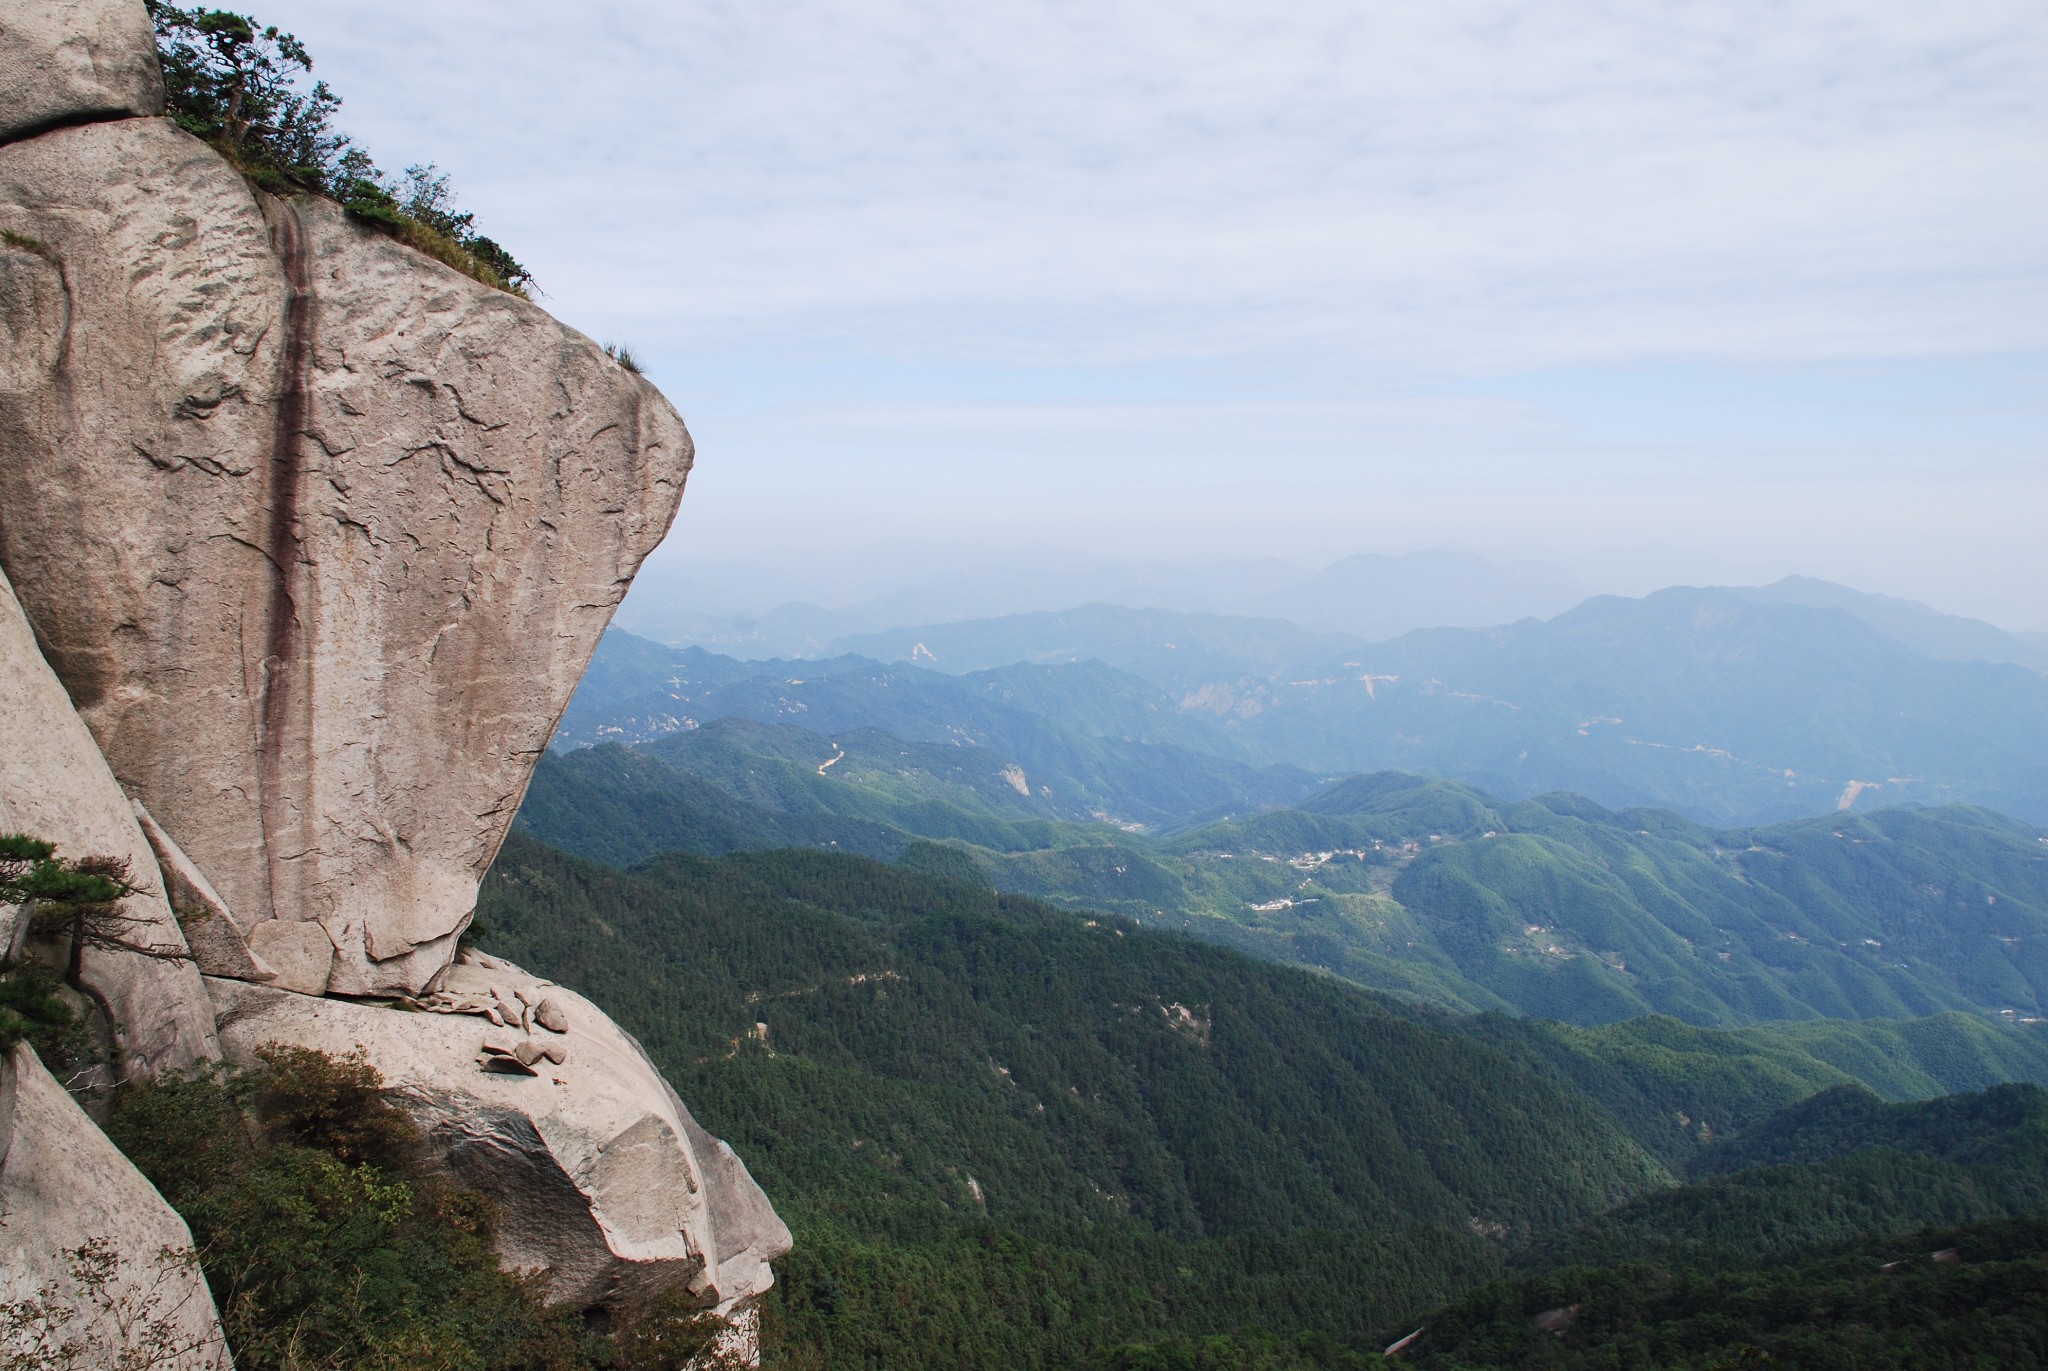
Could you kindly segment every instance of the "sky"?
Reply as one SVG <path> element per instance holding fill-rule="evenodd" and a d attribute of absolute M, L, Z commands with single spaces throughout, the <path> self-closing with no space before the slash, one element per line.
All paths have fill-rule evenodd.
<path fill-rule="evenodd" d="M 302 37 L 344 104 L 339 121 L 389 170 L 429 160 L 450 174 L 463 207 L 533 270 L 546 306 L 597 339 L 628 344 L 690 423 L 700 454 L 665 560 L 851 555 L 879 540 L 1064 547 L 1149 557 L 1278 555 L 1306 562 L 1439 545 L 1662 575 L 1811 573 L 2025 629 L 2048 629 L 2048 15 L 2038 0 L 1727 0 L 1711 5 L 1494 0 L 933 4 L 915 0 L 535 4 L 525 0 L 278 0 L 257 13 Z"/>

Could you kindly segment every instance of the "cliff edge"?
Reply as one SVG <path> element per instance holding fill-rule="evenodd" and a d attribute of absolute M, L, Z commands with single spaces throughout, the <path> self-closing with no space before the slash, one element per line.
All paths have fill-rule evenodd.
<path fill-rule="evenodd" d="M 457 955 L 476 895 L 570 694 L 635 571 L 672 522 L 694 452 L 682 419 L 651 384 L 528 301 L 475 281 L 350 218 L 331 200 L 259 192 L 219 154 L 162 117 L 154 38 L 140 0 L 24 0 L 0 24 L 0 691 L 22 698 L 20 750 L 0 762 L 0 826 L 129 858 L 137 906 L 162 944 L 149 955 L 100 954 L 93 973 L 124 1070 L 153 1071 L 282 1042 L 368 1052 L 460 1172 L 488 1178 L 506 1214 L 506 1260 L 557 1277 L 558 1298 L 598 1306 L 653 1285 L 686 1285 L 703 1304 L 733 1312 L 762 1291 L 789 1235 L 731 1152 L 697 1127 L 633 1042 L 594 1007 L 509 965 Z"/>

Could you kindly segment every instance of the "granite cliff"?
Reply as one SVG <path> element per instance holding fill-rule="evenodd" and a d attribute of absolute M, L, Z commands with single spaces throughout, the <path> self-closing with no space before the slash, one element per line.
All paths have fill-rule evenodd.
<path fill-rule="evenodd" d="M 669 528 L 693 457 L 684 423 L 651 384 L 528 301 L 462 276 L 310 195 L 266 195 L 213 150 L 163 118 L 153 36 L 140 0 L 25 0 L 0 19 L 0 737 L 0 831 L 35 833 L 68 853 L 124 856 L 135 879 L 127 913 L 151 946 L 91 952 L 83 976 L 122 1074 L 246 1059 L 267 1042 L 366 1052 L 457 1173 L 491 1189 L 505 1210 L 504 1259 L 551 1276 L 556 1298 L 589 1308 L 668 1284 L 743 1320 L 789 1236 L 732 1151 L 699 1128 L 632 1041 L 588 1001 L 458 947 L 477 893 L 557 720 L 639 563 Z M 91 1127 L 55 1108 L 22 1115 L 15 1077 L 39 1078 L 32 1056 L 7 1078 L 9 1240 L 44 1226 L 50 1252 L 95 1235 L 24 1197 L 62 1186 L 24 1169 L 67 1166 L 63 1145 L 24 1150 L 22 1131 Z"/>

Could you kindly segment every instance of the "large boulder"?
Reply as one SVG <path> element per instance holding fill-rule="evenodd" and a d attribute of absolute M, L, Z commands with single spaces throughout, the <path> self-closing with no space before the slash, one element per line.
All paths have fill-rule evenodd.
<path fill-rule="evenodd" d="M 228 1059 L 247 1064 L 265 1044 L 280 1043 L 341 1055 L 360 1049 L 460 1178 L 500 1203 L 500 1249 L 508 1266 L 546 1275 L 551 1300 L 582 1308 L 618 1305 L 646 1292 L 684 1286 L 706 1307 L 745 1317 L 749 1302 L 773 1282 L 767 1262 L 789 1250 L 790 1235 L 732 1150 L 699 1127 L 633 1039 L 586 999 L 498 959 L 466 952 L 451 968 L 443 988 L 412 1011 L 306 995 L 234 980 L 212 980 Z"/>
<path fill-rule="evenodd" d="M 0 1329 L 0 1363 L 25 1366 L 150 1367 L 173 1371 L 230 1371 L 232 1363 L 185 1223 L 47 1072 L 27 1044 L 0 1054 L 0 1271 L 0 1302 L 12 1307 Z"/>
<path fill-rule="evenodd" d="M 104 1007 L 123 1055 L 123 1072 L 181 1067 L 219 1056 L 210 1003 L 165 895 L 159 869 L 129 804 L 61 685 L 42 657 L 5 574 L 0 572 L 0 832 L 28 834 L 55 843 L 60 857 L 109 856 L 126 861 L 137 892 L 123 901 L 119 911 L 130 922 L 120 930 L 121 940 L 153 949 L 156 954 L 88 947 L 81 966 L 83 986 Z M 20 911 L 0 911 L 0 924 L 13 942 Z"/>
<path fill-rule="evenodd" d="M 152 28 L 142 0 L 10 0 L 0 11 L 0 143 L 66 124 L 95 120 L 161 114 L 165 99 Z"/>
<path fill-rule="evenodd" d="M 211 150 L 161 119 L 69 127 L 0 149 L 0 329 L 10 335 L 0 373 L 0 553 L 45 651 L 120 779 L 209 881 L 265 963 L 311 986 L 322 947 L 307 922 L 324 931 L 333 993 L 421 992 L 445 966 L 540 754 L 630 576 L 671 522 L 693 452 L 680 418 L 649 384 L 529 302 L 482 284 L 349 219 L 329 200 L 262 200 Z"/>

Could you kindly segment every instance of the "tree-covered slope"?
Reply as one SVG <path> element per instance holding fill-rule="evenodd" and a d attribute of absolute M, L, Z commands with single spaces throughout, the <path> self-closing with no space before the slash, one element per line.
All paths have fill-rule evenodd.
<path fill-rule="evenodd" d="M 1552 1070 L 1337 984 L 1199 943 L 1057 911 L 850 858 L 804 853 L 661 859 L 627 875 L 567 858 L 514 835 L 488 881 L 480 910 L 489 946 L 605 1000 L 712 1128 L 731 1141 L 800 1235 L 779 1315 L 850 1366 L 888 1339 L 945 1336 L 954 1365 L 1062 1365 L 1073 1350 L 1151 1331 L 1224 1331 L 1245 1320 L 1349 1330 L 1482 1279 L 1515 1243 L 1587 1217 L 1669 1176 L 1628 1134 Z M 990 1299 L 1015 1302 L 1001 1331 L 974 1333 L 968 1313 Z"/>
<path fill-rule="evenodd" d="M 799 1237 L 768 1310 L 769 1346 L 787 1365 L 1057 1367 L 1118 1344 L 1224 1334 L 1249 1323 L 1287 1336 L 1310 1330 L 1362 1346 L 1382 1323 L 1434 1306 L 1612 1215 L 1661 1204 L 1711 1218 L 1777 1192 L 1739 1189 L 1720 1210 L 1667 1188 L 1735 1136 L 1796 1167 L 1834 1169 L 1806 1192 L 1839 1196 L 1861 1183 L 1892 1185 L 1888 1205 L 1823 1204 L 1824 1214 L 1875 1215 L 1894 1227 L 1994 1211 L 1957 1202 L 1958 1186 L 1989 1176 L 1983 1156 L 1888 1159 L 1906 1133 L 1879 1104 L 1831 1125 L 1834 1149 L 1802 1147 L 1798 1116 L 1773 1113 L 1845 1081 L 1896 1094 L 2048 1066 L 2036 1032 L 1972 1019 L 1825 1025 L 1836 1037 L 1797 1044 L 1778 1029 L 1704 1030 L 1663 1019 L 1585 1029 L 1497 1015 L 1464 1020 L 1113 918 L 1078 916 L 958 881 L 815 851 L 662 857 L 625 873 L 564 856 L 515 833 L 486 884 L 480 911 L 486 945 L 606 1001 L 713 1129 L 732 1141 Z M 1856 1075 L 1857 1060 L 1882 1065 L 1877 1081 Z"/>
<path fill-rule="evenodd" d="M 2011 1024 L 1960 1013 L 1913 1020 L 1809 1020 L 1724 1030 L 1698 1028 L 1661 1015 L 1590 1027 L 1492 1014 L 1449 1021 L 1503 1049 L 1527 1051 L 1571 1080 L 1627 1128 L 1637 1140 L 1681 1173 L 1716 1142 L 1757 1127 L 1779 1109 L 1834 1087 L 1853 1084 L 1889 1100 L 1912 1101 L 2018 1081 L 2048 1086 L 2048 1025 Z"/>
<path fill-rule="evenodd" d="M 519 822 L 538 838 L 583 856 L 626 863 L 669 849 L 709 853 L 805 845 L 894 859 L 923 839 L 956 845 L 949 869 L 1007 892 L 1118 914 L 1465 1011 L 1504 1010 L 1591 1024 L 1657 1013 L 1722 1027 L 1803 1018 L 1914 1018 L 1952 1012 L 2048 1017 L 2048 847 L 2037 828 L 1971 807 L 1884 810 L 1738 830 L 1709 829 L 1662 810 L 1612 811 L 1570 794 L 1509 803 L 1457 783 L 1391 773 L 1345 779 L 1297 803 L 1157 839 L 1094 820 L 1063 776 L 1047 784 L 1000 753 L 966 744 L 913 743 L 868 730 L 829 735 L 729 718 L 629 752 L 611 746 L 551 754 L 537 773 Z"/>
<path fill-rule="evenodd" d="M 1574 795 L 1509 804 L 1455 783 L 1384 773 L 1339 783 L 1293 807 L 1198 829 L 1159 843 L 1120 833 L 1028 852 L 980 854 L 981 864 L 996 887 L 1181 928 L 1274 959 L 1314 966 L 1368 986 L 1408 993 L 1461 1009 L 1504 1009 L 1592 1024 L 1659 1012 L 1699 1024 L 1728 1025 L 1810 1017 L 1909 1018 L 1956 1011 L 2038 1017 L 2048 1012 L 2048 847 L 2035 827 L 1964 806 L 1837 816 L 1742 830 L 1713 830 L 1662 811 L 1610 811 Z"/>
<path fill-rule="evenodd" d="M 1526 1266 L 1609 1265 L 1642 1259 L 1685 1270 L 1753 1265 L 1872 1236 L 2048 1211 L 2048 1096 L 2038 1086 L 2015 1084 L 1923 1101 L 1889 1104 L 1858 1085 L 1841 1085 L 1790 1105 L 1741 1134 L 1704 1147 L 1691 1162 L 1692 1184 L 1642 1197 L 1544 1244 L 1521 1262 Z"/>
<path fill-rule="evenodd" d="M 1697 1273 L 1646 1262 L 1563 1269 L 1490 1286 L 1445 1309 L 1383 1324 L 1372 1342 L 1381 1345 L 1419 1333 L 1400 1355 L 1400 1364 L 1429 1371 L 1599 1371 L 1632 1366 L 1697 1371 L 1728 1367 L 1781 1367 L 1793 1371 L 1942 1371 L 1963 1366 L 2022 1371 L 2048 1366 L 2048 1215 L 1861 1240 L 1793 1262 Z"/>

